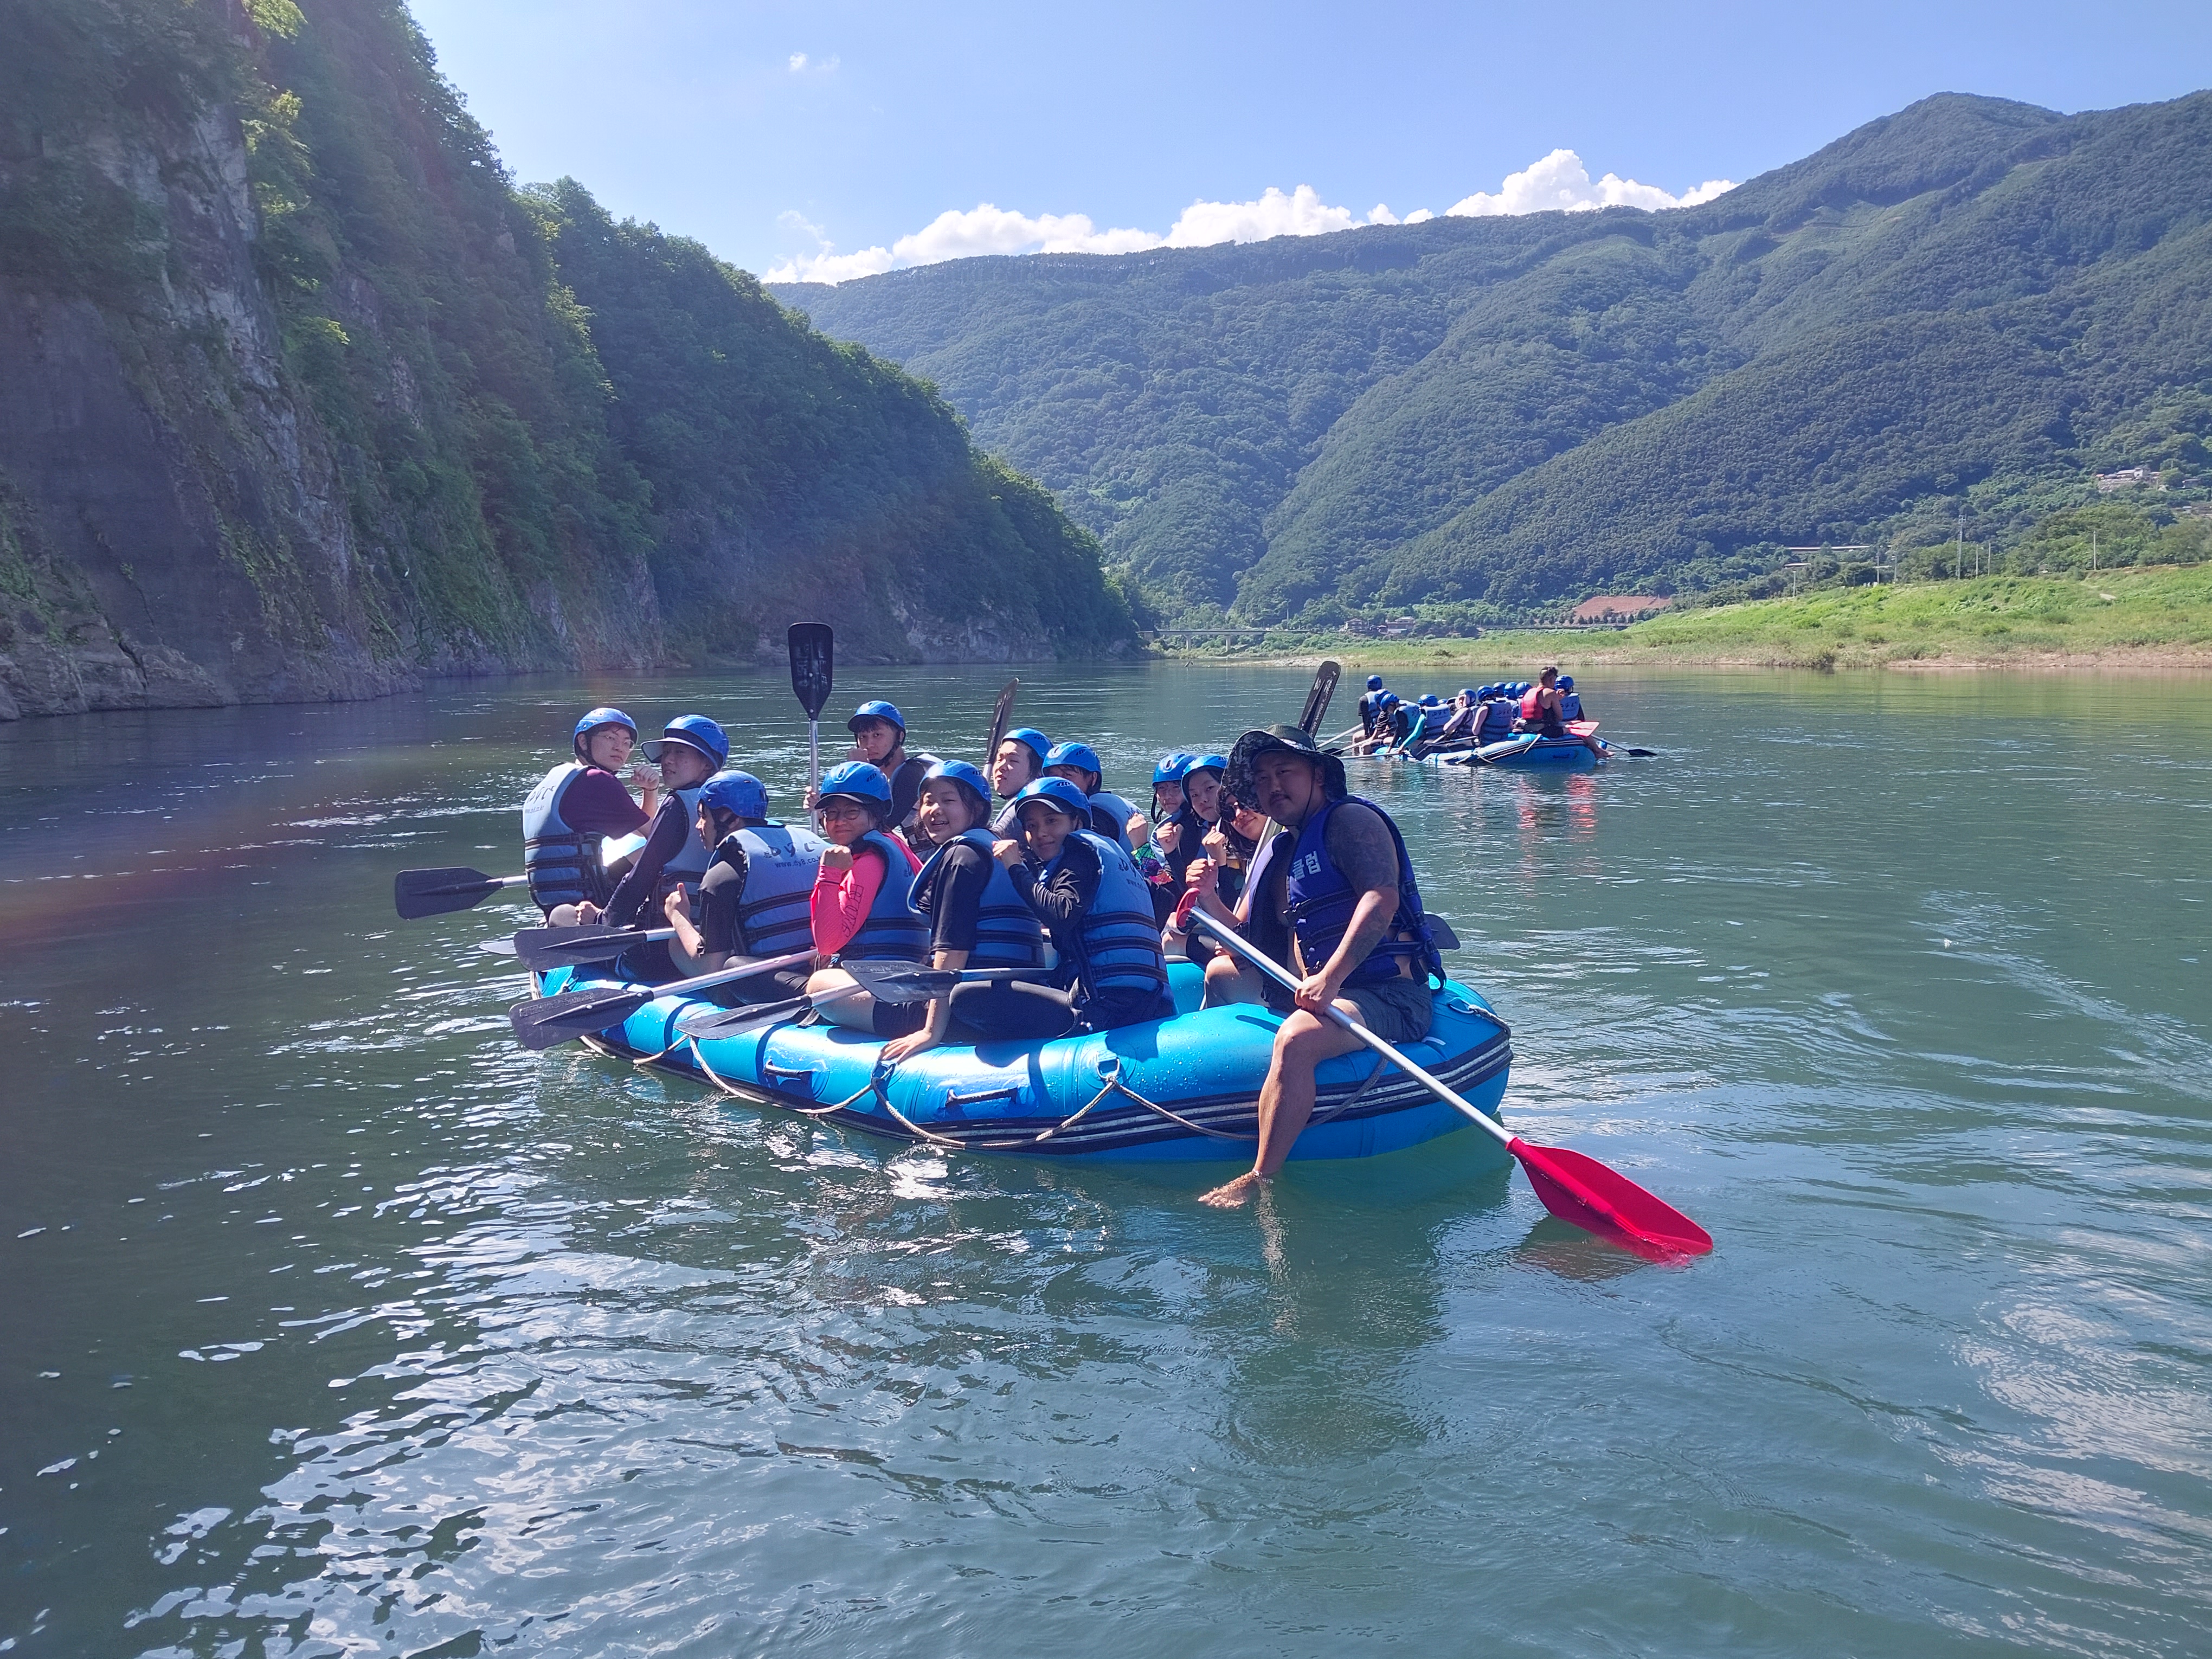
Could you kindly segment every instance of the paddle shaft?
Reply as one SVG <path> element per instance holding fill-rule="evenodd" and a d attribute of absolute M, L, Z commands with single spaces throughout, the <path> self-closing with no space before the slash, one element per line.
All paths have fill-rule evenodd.
<path fill-rule="evenodd" d="M 759 974 L 811 963 L 816 953 L 811 949 L 774 957 L 751 960 L 688 979 L 652 987 L 605 987 L 609 998 L 635 994 L 641 990 L 649 992 L 648 1000 L 714 986 Z"/>
<path fill-rule="evenodd" d="M 1327 1016 L 1363 1042 L 1408 1073 L 1510 1150 L 1516 1137 L 1381 1036 L 1331 1003 L 1326 1008 Z M 1219 942 L 1286 988 L 1295 992 L 1301 982 L 1230 928 L 1203 911 L 1194 909 L 1190 917 Z"/>

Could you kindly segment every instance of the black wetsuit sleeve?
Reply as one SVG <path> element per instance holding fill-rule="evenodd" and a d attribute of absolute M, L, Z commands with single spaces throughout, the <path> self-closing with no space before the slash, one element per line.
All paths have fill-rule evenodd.
<path fill-rule="evenodd" d="M 687 838 L 694 832 L 682 800 L 672 792 L 662 799 L 646 845 L 639 854 L 635 863 L 615 890 L 605 908 L 605 921 L 614 928 L 631 927 L 653 894 L 665 865 L 681 852 Z"/>
<path fill-rule="evenodd" d="M 743 851 L 734 847 L 720 852 L 701 883 L 698 925 L 704 950 L 709 953 L 746 952 L 746 947 L 738 918 L 750 863 Z"/>
<path fill-rule="evenodd" d="M 904 760 L 890 780 L 892 797 L 890 825 L 902 829 L 913 818 L 922 781 L 931 763 L 919 755 Z"/>
<path fill-rule="evenodd" d="M 1073 836 L 1064 847 L 1048 880 L 1039 882 L 1027 865 L 1018 866 L 1010 872 L 1018 894 L 1054 936 L 1056 945 L 1066 953 L 1072 943 L 1080 939 L 1082 923 L 1097 896 L 1103 875 L 1095 850 Z"/>
<path fill-rule="evenodd" d="M 970 845 L 951 846 L 941 856 L 932 885 L 921 906 L 933 921 L 932 951 L 953 951 L 971 952 L 975 949 L 981 900 L 990 878 L 994 860 Z"/>

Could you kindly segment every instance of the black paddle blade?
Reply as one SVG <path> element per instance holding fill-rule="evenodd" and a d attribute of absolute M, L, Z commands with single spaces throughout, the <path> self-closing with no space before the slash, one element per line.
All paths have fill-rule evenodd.
<path fill-rule="evenodd" d="M 949 995 L 963 977 L 959 972 L 890 961 L 861 960 L 838 963 L 860 988 L 878 1001 L 896 1005 L 919 1003 Z"/>
<path fill-rule="evenodd" d="M 1020 686 L 1019 678 L 1011 679 L 1001 690 L 994 708 L 983 755 L 983 764 L 987 771 L 1008 727 L 1013 706 Z"/>
<path fill-rule="evenodd" d="M 394 878 L 394 903 L 399 918 L 413 919 L 467 909 L 518 878 L 493 878 L 471 867 L 453 867 L 403 871 Z"/>
<path fill-rule="evenodd" d="M 574 1037 L 595 1034 L 621 1023 L 659 994 L 657 990 L 608 988 L 563 993 L 550 998 L 534 999 L 513 1006 L 508 1013 L 515 1038 L 527 1049 L 544 1050 Z"/>
<path fill-rule="evenodd" d="M 810 998 L 801 996 L 777 1002 L 689 1014 L 679 1019 L 674 1028 L 682 1036 L 700 1039 L 731 1036 L 749 1030 L 792 1019 L 806 1013 L 811 1006 Z"/>
<path fill-rule="evenodd" d="M 787 643 L 793 692 L 811 721 L 817 720 L 832 692 L 834 635 L 830 624 L 805 623 L 792 624 L 787 630 Z"/>
<path fill-rule="evenodd" d="M 1310 736 L 1317 734 L 1340 676 L 1340 664 L 1332 659 L 1326 659 L 1319 665 L 1297 725 Z"/>
<path fill-rule="evenodd" d="M 514 954 L 531 970 L 543 972 L 555 968 L 611 959 L 634 945 L 649 942 L 653 935 L 646 930 L 615 930 L 601 926 L 529 928 L 517 932 L 513 938 Z"/>

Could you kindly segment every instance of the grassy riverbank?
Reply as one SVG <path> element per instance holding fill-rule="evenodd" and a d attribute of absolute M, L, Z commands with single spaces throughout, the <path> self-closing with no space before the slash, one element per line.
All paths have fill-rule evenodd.
<path fill-rule="evenodd" d="M 1348 640 L 1322 647 L 1352 668 L 1449 665 L 1525 671 L 1542 661 L 1572 668 L 1604 665 L 1725 665 L 1814 668 L 2212 667 L 2212 566 L 2124 569 L 2087 578 L 1996 576 L 1962 580 L 1837 589 L 1666 616 L 1617 632 L 1495 631 L 1479 639 Z"/>

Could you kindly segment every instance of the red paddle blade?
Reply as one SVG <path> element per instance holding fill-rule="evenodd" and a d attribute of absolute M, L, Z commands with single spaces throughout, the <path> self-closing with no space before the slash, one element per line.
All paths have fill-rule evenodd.
<path fill-rule="evenodd" d="M 1655 1261 L 1707 1254 L 1714 1248 L 1711 1237 L 1702 1227 L 1650 1193 L 1597 1160 L 1568 1149 L 1534 1146 L 1516 1137 L 1508 1144 L 1547 1209 L 1559 1218 Z"/>

